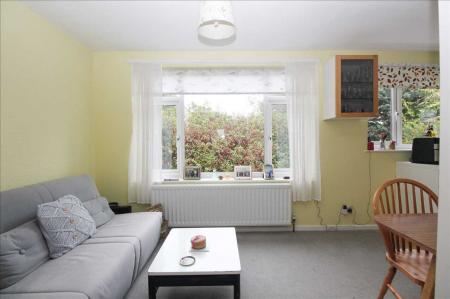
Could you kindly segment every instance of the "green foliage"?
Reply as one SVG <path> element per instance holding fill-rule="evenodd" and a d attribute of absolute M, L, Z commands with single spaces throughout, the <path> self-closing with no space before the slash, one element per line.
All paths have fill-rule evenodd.
<path fill-rule="evenodd" d="M 234 172 L 234 165 L 252 165 L 252 171 L 263 171 L 264 161 L 264 121 L 263 106 L 259 103 L 254 103 L 256 110 L 248 115 L 230 115 L 223 112 L 217 112 L 207 106 L 192 104 L 185 110 L 185 165 L 200 165 L 203 172 L 212 172 L 214 169 L 219 172 Z M 286 105 L 274 105 L 272 118 L 273 124 L 272 134 L 273 142 L 273 162 L 274 168 L 289 168 L 289 147 Z M 163 109 L 163 134 L 162 138 L 163 154 L 163 169 L 177 169 L 176 152 L 176 110 L 174 106 L 165 106 L 174 108 Z M 224 129 L 225 137 L 221 138 L 218 133 L 217 129 Z"/>
<path fill-rule="evenodd" d="M 274 168 L 290 168 L 289 163 L 290 159 L 289 152 L 289 146 L 287 114 L 287 109 L 286 105 L 273 105 L 272 116 L 272 163 Z"/>
<path fill-rule="evenodd" d="M 402 143 L 411 145 L 413 138 L 423 136 L 429 124 L 432 124 L 436 133 L 439 134 L 440 116 L 440 101 L 439 90 L 435 89 L 409 89 L 402 92 L 402 120 L 403 130 L 402 134 L 403 138 Z M 379 90 L 379 116 L 369 120 L 368 135 L 371 140 L 379 140 L 379 133 L 384 132 L 388 133 L 387 139 L 391 140 L 391 104 L 390 89 L 383 88 Z"/>
<path fill-rule="evenodd" d="M 214 170 L 221 172 L 233 172 L 235 165 L 251 165 L 253 171 L 262 171 L 264 163 L 264 120 L 262 112 L 258 111 L 246 116 L 232 116 L 225 113 L 214 111 L 209 107 L 192 104 L 187 110 L 185 124 L 185 165 L 200 165 L 203 172 L 210 172 Z M 221 138 L 217 132 L 218 129 L 224 129 L 225 133 L 225 138 Z"/>
<path fill-rule="evenodd" d="M 162 169 L 177 169 L 177 153 L 176 140 L 177 136 L 176 119 L 176 106 L 172 105 L 164 106 L 163 105 L 162 112 Z"/>
<path fill-rule="evenodd" d="M 404 90 L 402 97 L 403 130 L 403 143 L 408 144 L 412 143 L 413 138 L 423 136 L 429 124 L 432 124 L 436 133 L 439 134 L 440 118 L 440 99 L 439 90 L 435 89 L 419 89 L 417 90 Z"/>
<path fill-rule="evenodd" d="M 387 139 L 391 141 L 391 98 L 390 89 L 384 88 L 380 88 L 379 93 L 379 116 L 371 119 L 367 122 L 369 123 L 368 128 L 368 136 L 370 140 L 375 141 L 381 140 L 380 139 L 379 135 L 382 131 L 387 133 Z"/>

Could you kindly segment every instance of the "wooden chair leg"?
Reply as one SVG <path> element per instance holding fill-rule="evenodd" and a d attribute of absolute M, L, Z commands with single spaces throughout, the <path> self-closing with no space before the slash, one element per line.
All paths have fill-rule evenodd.
<path fill-rule="evenodd" d="M 434 298 L 435 279 L 436 261 L 436 255 L 433 255 L 430 266 L 425 283 L 422 289 L 421 295 L 420 299 L 430 299 Z"/>
<path fill-rule="evenodd" d="M 379 299 L 383 299 L 388 289 L 388 284 L 390 285 L 396 273 L 396 268 L 392 266 L 390 266 L 388 270 L 388 271 L 387 275 L 386 275 L 380 290 L 379 294 L 377 298 Z"/>

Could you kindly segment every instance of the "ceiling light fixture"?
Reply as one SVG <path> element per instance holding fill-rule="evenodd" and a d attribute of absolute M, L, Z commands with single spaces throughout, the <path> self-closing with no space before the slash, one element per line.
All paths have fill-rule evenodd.
<path fill-rule="evenodd" d="M 236 30 L 232 13 L 232 8 L 231 1 L 202 1 L 200 5 L 200 18 L 198 30 L 199 39 L 204 42 L 210 41 L 215 42 L 227 41 L 232 42 L 235 37 Z"/>

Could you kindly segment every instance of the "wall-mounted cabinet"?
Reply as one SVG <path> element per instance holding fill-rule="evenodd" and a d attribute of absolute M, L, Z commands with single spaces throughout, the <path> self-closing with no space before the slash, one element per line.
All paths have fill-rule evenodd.
<path fill-rule="evenodd" d="M 325 96 L 324 119 L 330 119 L 372 117 L 378 116 L 378 55 L 337 55 L 327 62 L 325 68 Z"/>

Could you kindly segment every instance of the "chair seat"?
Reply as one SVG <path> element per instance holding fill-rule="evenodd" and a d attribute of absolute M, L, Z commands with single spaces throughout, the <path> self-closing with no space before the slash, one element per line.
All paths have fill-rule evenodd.
<path fill-rule="evenodd" d="M 386 254 L 387 260 L 396 268 L 412 279 L 417 285 L 423 286 L 426 280 L 431 261 L 433 255 L 430 253 L 426 254 L 424 250 L 417 251 L 416 249 L 412 250 L 407 249 L 403 251 L 397 251 L 395 254 L 395 261 Z"/>

